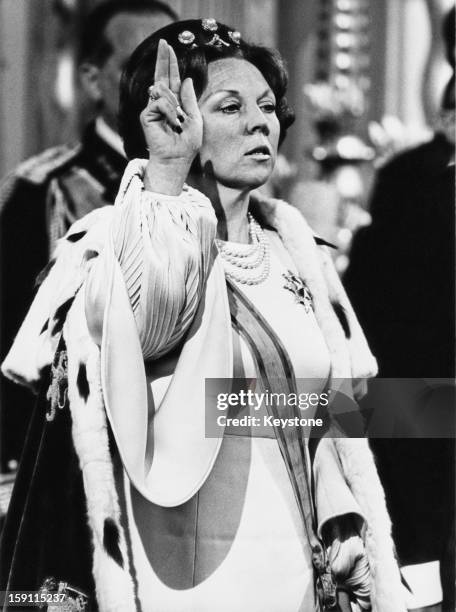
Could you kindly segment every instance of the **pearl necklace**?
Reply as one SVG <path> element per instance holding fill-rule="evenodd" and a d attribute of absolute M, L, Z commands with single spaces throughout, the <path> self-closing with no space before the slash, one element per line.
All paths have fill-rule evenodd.
<path fill-rule="evenodd" d="M 216 244 L 224 264 L 225 272 L 226 276 L 242 284 L 253 285 L 259 284 L 268 277 L 270 268 L 270 259 L 269 242 L 264 231 L 250 213 L 248 213 L 249 227 L 249 234 L 252 244 L 248 245 L 242 245 L 242 250 L 240 251 L 233 247 L 232 243 L 228 245 L 225 241 L 216 238 Z"/>

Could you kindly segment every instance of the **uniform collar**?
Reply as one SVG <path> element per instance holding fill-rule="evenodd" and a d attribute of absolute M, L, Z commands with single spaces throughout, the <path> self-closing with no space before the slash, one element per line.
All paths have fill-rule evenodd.
<path fill-rule="evenodd" d="M 122 139 L 119 134 L 110 127 L 105 121 L 102 117 L 97 117 L 95 121 L 95 131 L 98 136 L 107 144 L 113 149 L 121 155 L 126 158 Z"/>
<path fill-rule="evenodd" d="M 102 135 L 99 134 L 99 129 L 97 129 L 96 122 L 94 121 L 87 125 L 83 136 L 80 163 L 105 189 L 104 197 L 109 202 L 114 202 L 124 170 L 127 164 L 127 160 L 124 154 L 119 152 L 105 137 L 108 129 L 116 136 L 118 136 L 106 125 L 107 130 L 104 133 L 101 127 Z"/>

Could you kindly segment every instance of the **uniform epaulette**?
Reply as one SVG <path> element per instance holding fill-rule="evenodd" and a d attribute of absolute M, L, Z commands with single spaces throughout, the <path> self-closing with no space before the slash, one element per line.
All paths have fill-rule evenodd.
<path fill-rule="evenodd" d="M 19 165 L 14 172 L 15 177 L 19 178 L 38 185 L 46 181 L 49 176 L 57 170 L 65 165 L 79 154 L 82 145 L 79 143 L 73 146 L 61 145 L 47 149 L 41 153 L 26 160 Z"/>

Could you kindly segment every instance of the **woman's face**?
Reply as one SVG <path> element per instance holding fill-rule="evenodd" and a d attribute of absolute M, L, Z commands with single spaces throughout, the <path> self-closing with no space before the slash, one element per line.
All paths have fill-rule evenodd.
<path fill-rule="evenodd" d="M 276 103 L 275 96 L 261 73 L 255 66 L 243 59 L 227 58 L 210 63 L 208 67 L 208 85 L 198 101 L 203 120 L 203 143 L 200 152 L 201 163 L 203 168 L 208 161 L 212 164 L 215 179 L 224 186 L 243 189 L 249 188 L 253 189 L 265 183 L 271 174 L 276 160 L 280 129 L 275 107 Z"/>

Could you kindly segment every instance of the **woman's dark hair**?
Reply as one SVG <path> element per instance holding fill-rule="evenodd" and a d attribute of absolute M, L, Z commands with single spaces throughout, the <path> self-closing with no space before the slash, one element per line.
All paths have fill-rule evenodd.
<path fill-rule="evenodd" d="M 244 59 L 252 64 L 260 71 L 276 97 L 277 106 L 276 110 L 280 125 L 280 144 L 285 137 L 287 128 L 294 122 L 294 114 L 285 97 L 288 80 L 288 76 L 282 59 L 278 52 L 266 47 L 250 44 L 238 39 L 235 30 L 212 20 L 207 20 L 203 28 L 203 20 L 187 20 L 171 24 L 156 32 L 142 42 L 132 54 L 123 73 L 120 84 L 119 131 L 124 141 L 124 147 L 128 158 L 147 158 L 147 151 L 139 116 L 147 104 L 149 87 L 153 82 L 159 40 L 164 39 L 172 46 L 177 56 L 181 78 L 192 77 L 197 98 L 201 96 L 207 84 L 208 64 L 217 60 L 231 57 Z M 182 40 L 191 41 L 186 44 Z"/>

